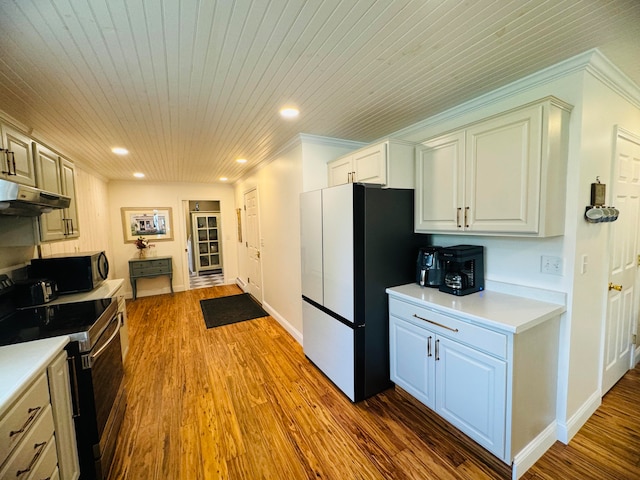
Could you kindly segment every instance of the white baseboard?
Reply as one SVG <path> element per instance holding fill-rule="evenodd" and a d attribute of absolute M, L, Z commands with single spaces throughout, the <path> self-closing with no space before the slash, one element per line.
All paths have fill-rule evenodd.
<path fill-rule="evenodd" d="M 172 293 L 170 287 L 164 287 L 160 289 L 146 289 L 142 290 L 138 289 L 137 294 L 137 298 L 159 295 L 168 294 Z M 125 298 L 129 299 L 133 299 L 133 292 L 130 290 L 124 293 Z M 183 285 L 174 286 L 174 292 L 179 292 L 185 290 Z"/>
<path fill-rule="evenodd" d="M 554 444 L 557 438 L 558 425 L 555 420 L 531 441 L 528 445 L 515 455 L 512 467 L 512 480 L 518 480 L 527 470 L 533 466 L 538 459 Z"/>
<path fill-rule="evenodd" d="M 241 278 L 237 277 L 235 282 L 246 294 L 246 284 Z"/>
<path fill-rule="evenodd" d="M 282 327 L 302 346 L 302 333 L 295 328 L 274 309 L 267 303 L 263 302 L 262 306 L 271 316 L 275 318 Z"/>
<path fill-rule="evenodd" d="M 597 389 L 590 397 L 566 423 L 558 422 L 558 440 L 567 445 L 571 439 L 580 429 L 585 424 L 589 418 L 597 409 L 601 404 L 601 392 Z"/>

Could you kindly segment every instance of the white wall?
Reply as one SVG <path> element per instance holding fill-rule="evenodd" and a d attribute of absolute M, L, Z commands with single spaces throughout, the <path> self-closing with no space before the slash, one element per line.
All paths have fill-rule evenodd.
<path fill-rule="evenodd" d="M 172 209 L 173 223 L 173 239 L 168 241 L 152 241 L 158 256 L 173 256 L 173 286 L 175 291 L 185 290 L 189 288 L 187 251 L 187 237 L 185 211 L 182 202 L 190 200 L 220 200 L 221 214 L 223 270 L 226 284 L 234 282 L 238 273 L 237 262 L 237 225 L 233 187 L 225 184 L 153 183 L 144 181 L 113 181 L 108 184 L 108 194 L 110 237 L 113 248 L 111 265 L 116 277 L 128 279 L 128 261 L 136 255 L 137 250 L 133 243 L 126 243 L 124 239 L 121 212 L 122 207 L 134 208 L 141 207 L 168 207 Z M 137 282 L 138 296 L 144 296 L 169 293 L 170 289 L 166 276 Z M 130 296 L 132 291 L 129 282 L 125 282 L 126 293 Z"/>

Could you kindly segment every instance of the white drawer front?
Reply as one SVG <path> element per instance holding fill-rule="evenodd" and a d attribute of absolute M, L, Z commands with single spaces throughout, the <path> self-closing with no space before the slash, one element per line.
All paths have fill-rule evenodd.
<path fill-rule="evenodd" d="M 54 477 L 54 473 L 57 472 L 58 460 L 56 451 L 55 436 L 52 436 L 50 440 L 44 448 L 43 452 L 28 476 L 26 480 L 34 480 L 51 479 Z"/>
<path fill-rule="evenodd" d="M 436 333 L 466 344 L 501 358 L 506 358 L 507 352 L 507 339 L 506 335 L 469 323 L 465 321 L 424 308 L 390 297 L 389 302 L 389 308 L 390 314 L 406 320 L 416 325 L 424 327 Z"/>
<path fill-rule="evenodd" d="M 2 465 L 14 448 L 26 434 L 36 420 L 42 413 L 46 405 L 50 403 L 48 384 L 46 375 L 42 374 L 27 391 L 0 419 L 0 465 Z"/>
<path fill-rule="evenodd" d="M 38 417 L 33 426 L 29 430 L 24 439 L 9 458 L 0 473 L 0 478 L 5 479 L 11 478 L 18 480 L 25 480 L 29 478 L 35 467 L 44 454 L 47 447 L 54 443 L 53 453 L 56 457 L 55 460 L 57 465 L 57 456 L 55 448 L 54 426 L 52 413 L 50 405 L 46 405 L 45 409 Z"/>

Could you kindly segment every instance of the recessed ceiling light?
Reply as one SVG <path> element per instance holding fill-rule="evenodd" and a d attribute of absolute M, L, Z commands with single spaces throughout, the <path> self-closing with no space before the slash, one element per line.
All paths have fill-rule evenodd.
<path fill-rule="evenodd" d="M 144 178 L 145 176 L 145 174 L 140 172 L 135 172 L 133 175 L 134 177 L 139 178 Z"/>
<path fill-rule="evenodd" d="M 298 116 L 300 111 L 296 108 L 292 107 L 285 107 L 280 110 L 280 113 L 283 118 L 294 118 Z"/>
<path fill-rule="evenodd" d="M 118 155 L 125 155 L 129 153 L 130 152 L 126 149 L 121 147 L 114 147 L 113 149 L 112 147 L 112 152 Z"/>
<path fill-rule="evenodd" d="M 240 158 L 235 161 L 238 163 L 239 163 L 243 164 L 247 162 L 247 160 L 243 158 Z"/>
<path fill-rule="evenodd" d="M 226 177 L 220 177 L 220 178 L 219 180 L 224 182 L 228 180 L 228 178 Z"/>

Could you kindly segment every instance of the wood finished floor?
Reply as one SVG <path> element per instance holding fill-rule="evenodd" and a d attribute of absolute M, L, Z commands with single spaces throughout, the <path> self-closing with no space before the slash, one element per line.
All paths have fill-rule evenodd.
<path fill-rule="evenodd" d="M 391 389 L 364 402 L 352 404 L 305 358 L 300 346 L 271 316 L 207 330 L 200 311 L 199 299 L 242 293 L 236 286 L 217 286 L 127 302 L 130 339 L 130 349 L 126 364 L 127 411 L 109 480 L 124 479 L 288 479 L 510 479 L 510 469 L 448 425 L 404 392 Z M 634 369 L 605 397 L 604 404 L 568 446 L 558 443 L 523 477 L 527 480 L 570 479 L 640 479 L 640 422 L 637 407 L 640 403 L 640 374 Z"/>

